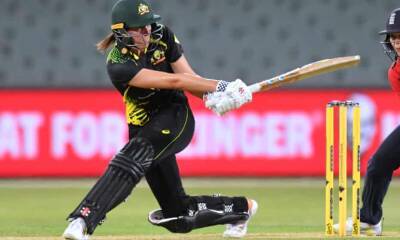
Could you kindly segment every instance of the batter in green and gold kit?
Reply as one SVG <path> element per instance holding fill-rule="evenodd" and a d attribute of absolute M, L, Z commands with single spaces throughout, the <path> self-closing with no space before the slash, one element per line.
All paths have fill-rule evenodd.
<path fill-rule="evenodd" d="M 107 169 L 77 207 L 69 216 L 70 223 L 64 233 L 64 239 L 84 240 L 88 238 L 105 218 L 107 213 L 124 201 L 131 193 L 136 184 L 145 177 L 161 208 L 149 213 L 149 222 L 155 225 L 164 227 L 172 232 L 185 233 L 197 228 L 227 223 L 227 229 L 223 235 L 227 237 L 241 237 L 246 234 L 248 219 L 257 211 L 257 203 L 253 200 L 242 197 L 229 197 L 217 195 L 207 196 L 188 196 L 183 188 L 175 155 L 182 150 L 190 143 L 194 130 L 194 119 L 184 91 L 205 99 L 207 107 L 220 114 L 237 108 L 251 100 L 251 93 L 241 80 L 230 82 L 206 79 L 197 75 L 192 69 L 184 56 L 180 42 L 169 28 L 159 23 L 160 16 L 154 14 L 149 4 L 143 0 L 119 0 L 112 9 L 112 33 L 98 43 L 98 50 L 105 52 L 110 48 L 107 58 L 107 70 L 112 83 L 122 96 L 126 109 L 126 120 L 129 127 L 129 141 L 111 160 Z"/>

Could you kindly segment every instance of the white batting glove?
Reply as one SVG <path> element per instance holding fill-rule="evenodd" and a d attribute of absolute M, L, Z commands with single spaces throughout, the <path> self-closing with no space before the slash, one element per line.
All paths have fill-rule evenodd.
<path fill-rule="evenodd" d="M 218 115 L 220 116 L 229 111 L 230 110 L 235 108 L 234 104 L 235 104 L 234 100 L 225 93 L 223 92 L 212 92 L 204 95 L 203 99 L 206 107 L 214 112 Z"/>
<path fill-rule="evenodd" d="M 224 95 L 223 93 L 226 89 L 226 88 L 229 83 L 229 82 L 221 80 L 219 80 L 217 84 L 216 88 L 214 92 L 209 92 L 204 94 L 203 96 L 203 100 L 205 104 L 205 105 L 208 109 L 213 110 L 218 102 L 221 101 L 222 96 Z"/>
<path fill-rule="evenodd" d="M 240 107 L 237 103 L 232 97 L 228 95 L 224 92 L 224 94 L 220 99 L 220 100 L 212 109 L 217 115 L 221 116 L 230 111 L 236 109 Z"/>
<path fill-rule="evenodd" d="M 206 107 L 210 109 L 219 115 L 222 115 L 232 110 L 236 109 L 240 107 L 244 104 L 252 100 L 252 94 L 246 84 L 242 80 L 238 79 L 229 83 L 224 81 L 220 81 L 217 86 L 216 91 L 211 93 L 206 94 L 204 99 Z"/>
<path fill-rule="evenodd" d="M 235 81 L 229 83 L 225 91 L 228 95 L 229 95 L 234 99 L 237 106 L 237 108 L 248 102 L 252 102 L 252 93 L 248 86 L 240 79 L 236 79 Z"/>
<path fill-rule="evenodd" d="M 223 93 L 224 92 L 219 92 L 215 91 L 217 92 L 212 92 L 204 94 L 203 96 L 203 100 L 205 104 L 206 108 L 211 109 L 221 100 Z"/>
<path fill-rule="evenodd" d="M 251 101 L 252 99 L 252 93 L 248 87 L 242 80 L 238 79 L 234 81 L 229 83 L 226 88 L 224 92 L 223 91 L 224 94 L 220 101 L 215 105 L 214 110 L 217 114 L 222 115 L 232 110 L 237 109 L 243 105 L 244 104 Z"/>

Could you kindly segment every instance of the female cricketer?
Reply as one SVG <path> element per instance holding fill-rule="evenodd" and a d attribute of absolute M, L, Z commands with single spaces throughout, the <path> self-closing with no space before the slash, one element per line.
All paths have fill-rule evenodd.
<path fill-rule="evenodd" d="M 384 199 L 392 178 L 393 172 L 400 167 L 400 126 L 398 126 L 382 143 L 377 150 L 368 163 L 362 197 L 363 206 L 360 210 L 360 232 L 370 235 L 374 235 L 378 236 L 382 234 L 382 229 L 383 213 L 382 206 Z M 392 61 L 392 63 L 388 70 L 388 80 L 394 92 L 400 96 L 400 11 L 400 7 L 391 12 L 386 24 L 386 29 L 379 33 L 386 37 L 382 43 L 384 50 L 388 55 Z M 347 232 L 351 232 L 352 228 L 352 219 L 348 219 L 346 225 Z M 338 230 L 338 225 L 334 224 L 334 229 Z"/>
<path fill-rule="evenodd" d="M 104 52 L 109 50 L 107 60 L 107 70 L 112 83 L 123 99 L 126 109 L 126 120 L 129 127 L 129 142 L 113 157 L 104 173 L 88 193 L 67 218 L 70 222 L 63 235 L 65 239 L 74 240 L 88 239 L 94 232 L 97 226 L 105 220 L 106 214 L 125 200 L 136 185 L 144 176 L 161 208 L 150 212 L 148 219 L 151 224 L 164 227 L 173 233 L 186 233 L 198 228 L 220 224 L 226 224 L 225 237 L 243 237 L 247 231 L 247 224 L 250 218 L 257 211 L 257 202 L 242 196 L 230 197 L 217 195 L 193 196 L 186 194 L 182 184 L 175 155 L 188 145 L 192 137 L 194 129 L 194 119 L 186 97 L 182 91 L 187 91 L 196 96 L 203 98 L 207 107 L 220 115 L 237 108 L 252 99 L 252 93 L 240 79 L 231 82 L 206 79 L 197 75 L 192 69 L 185 57 L 180 42 L 169 28 L 159 23 L 160 16 L 155 14 L 146 0 L 118 0 L 112 8 L 112 33 L 97 44 L 98 49 Z"/>

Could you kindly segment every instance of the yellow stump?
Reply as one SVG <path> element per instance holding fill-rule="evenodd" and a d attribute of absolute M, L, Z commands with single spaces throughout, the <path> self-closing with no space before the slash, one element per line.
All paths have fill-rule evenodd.
<path fill-rule="evenodd" d="M 346 235 L 346 231 L 347 203 L 347 145 L 347 109 L 346 105 L 341 103 L 339 107 L 339 236 L 342 237 Z"/>
<path fill-rule="evenodd" d="M 325 198 L 325 234 L 329 236 L 334 234 L 333 229 L 333 198 L 334 176 L 334 153 L 335 109 L 339 108 L 339 139 L 338 150 L 339 172 L 338 176 L 339 182 L 338 186 L 339 198 L 339 226 L 338 233 L 339 237 L 346 237 L 347 204 L 347 119 L 348 108 L 351 108 L 353 116 L 352 129 L 352 170 L 353 168 L 352 177 L 353 181 L 352 190 L 352 218 L 353 222 L 352 231 L 353 236 L 360 236 L 360 129 L 360 104 L 349 101 L 342 102 L 338 101 L 331 101 L 326 107 L 326 175 Z"/>
<path fill-rule="evenodd" d="M 353 163 L 352 166 L 353 170 L 352 175 L 353 180 L 352 195 L 352 217 L 353 221 L 352 236 L 360 236 L 360 107 L 358 104 L 353 107 L 353 128 L 352 139 L 353 143 L 352 150 L 352 159 Z"/>
<path fill-rule="evenodd" d="M 334 150 L 333 146 L 334 142 L 334 107 L 329 103 L 326 108 L 326 175 L 325 198 L 325 235 L 333 235 L 333 187 L 334 175 L 333 171 L 334 167 Z"/>

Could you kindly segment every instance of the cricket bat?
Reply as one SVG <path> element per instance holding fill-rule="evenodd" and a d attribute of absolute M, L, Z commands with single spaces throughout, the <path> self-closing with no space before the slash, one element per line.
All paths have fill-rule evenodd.
<path fill-rule="evenodd" d="M 278 87 L 282 85 L 294 82 L 313 77 L 319 75 L 324 74 L 342 69 L 353 67 L 357 66 L 360 62 L 360 58 L 359 54 L 354 56 L 349 56 L 341 57 L 326 59 L 314 62 L 295 69 L 285 73 L 279 75 L 269 79 L 264 80 L 249 86 L 250 90 L 254 93 L 269 90 Z"/>

